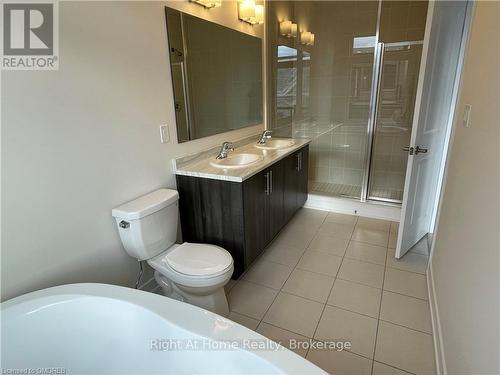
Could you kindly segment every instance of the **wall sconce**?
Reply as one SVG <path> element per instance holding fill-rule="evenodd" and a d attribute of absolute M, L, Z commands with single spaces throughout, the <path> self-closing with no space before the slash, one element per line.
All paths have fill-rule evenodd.
<path fill-rule="evenodd" d="M 259 24 L 264 24 L 264 5 L 255 5 L 255 0 L 244 0 L 238 3 L 238 13 L 239 19 L 252 25 Z"/>
<path fill-rule="evenodd" d="M 220 7 L 222 3 L 222 0 L 190 0 L 190 1 L 198 4 L 204 6 L 204 7 L 209 9 L 211 8 Z"/>
<path fill-rule="evenodd" d="M 281 21 L 279 25 L 279 30 L 280 34 L 287 37 L 291 37 L 295 38 L 297 35 L 297 24 L 293 23 L 290 21 Z"/>
<path fill-rule="evenodd" d="M 300 43 L 304 45 L 314 45 L 315 38 L 315 34 L 312 33 L 307 31 L 302 31 L 300 35 Z"/>

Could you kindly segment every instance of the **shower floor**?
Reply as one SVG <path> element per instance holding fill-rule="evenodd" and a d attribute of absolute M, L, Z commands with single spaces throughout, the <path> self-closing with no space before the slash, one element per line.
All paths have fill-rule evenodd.
<path fill-rule="evenodd" d="M 310 181 L 310 190 L 313 192 L 319 193 L 323 195 L 336 196 L 348 197 L 353 198 L 360 198 L 361 194 L 361 186 L 353 185 L 329 183 L 325 182 Z M 383 199 L 397 200 L 401 201 L 403 196 L 403 191 L 394 189 L 380 188 L 372 188 L 371 196 Z"/>

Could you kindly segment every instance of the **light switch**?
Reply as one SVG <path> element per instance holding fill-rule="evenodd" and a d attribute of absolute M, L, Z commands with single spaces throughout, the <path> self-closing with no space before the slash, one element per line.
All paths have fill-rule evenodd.
<path fill-rule="evenodd" d="M 169 134 L 168 125 L 161 125 L 160 128 L 160 137 L 161 143 L 165 143 L 169 142 Z"/>
<path fill-rule="evenodd" d="M 467 128 L 471 127 L 470 126 L 470 116 L 472 107 L 470 104 L 466 104 L 465 106 L 463 118 L 463 126 Z"/>

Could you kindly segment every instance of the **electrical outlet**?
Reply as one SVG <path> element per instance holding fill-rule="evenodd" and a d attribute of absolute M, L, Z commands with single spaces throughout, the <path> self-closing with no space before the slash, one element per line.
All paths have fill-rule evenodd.
<path fill-rule="evenodd" d="M 168 125 L 161 125 L 160 128 L 160 139 L 161 143 L 165 143 L 169 142 L 169 134 Z"/>
<path fill-rule="evenodd" d="M 470 104 L 466 104 L 465 106 L 463 118 L 463 126 L 467 128 L 471 127 L 470 126 L 470 118 L 472 106 Z"/>

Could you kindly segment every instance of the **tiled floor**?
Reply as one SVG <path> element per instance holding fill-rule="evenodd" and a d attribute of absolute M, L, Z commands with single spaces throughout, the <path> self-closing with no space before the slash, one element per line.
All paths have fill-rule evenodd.
<path fill-rule="evenodd" d="M 273 242 L 238 281 L 231 281 L 227 287 L 231 319 L 250 328 L 267 337 L 286 345 L 290 339 L 325 341 L 349 341 L 352 345 L 351 349 L 342 351 L 312 349 L 295 351 L 328 372 L 336 375 L 351 374 L 355 375 L 424 374 L 435 374 L 432 333 L 425 275 L 428 257 L 425 243 L 420 243 L 399 261 L 394 258 L 394 251 L 397 223 L 302 208 Z"/>

